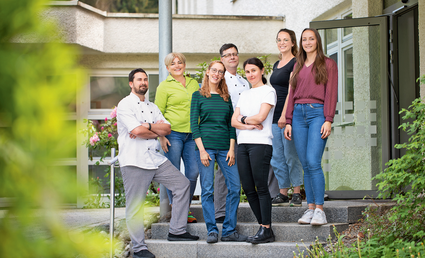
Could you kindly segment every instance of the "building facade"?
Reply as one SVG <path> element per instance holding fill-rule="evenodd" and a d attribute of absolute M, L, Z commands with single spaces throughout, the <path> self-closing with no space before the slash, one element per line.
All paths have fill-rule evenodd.
<path fill-rule="evenodd" d="M 324 169 L 326 177 L 326 189 L 333 198 L 362 197 L 366 194 L 374 195 L 376 188 L 371 178 L 383 170 L 385 162 L 401 154 L 390 147 L 406 138 L 397 128 L 400 123 L 398 111 L 420 95 L 425 97 L 425 87 L 420 88 L 414 81 L 421 74 L 425 74 L 425 56 L 418 55 L 425 52 L 425 42 L 418 41 L 425 36 L 425 0 L 403 2 L 392 0 L 332 0 L 312 0 L 300 1 L 278 0 L 257 1 L 253 0 L 176 0 L 176 14 L 173 14 L 173 51 L 184 53 L 187 58 L 187 71 L 193 74 L 201 63 L 210 61 L 213 57 L 219 57 L 218 50 L 222 44 L 232 42 L 239 47 L 241 61 L 254 56 L 270 55 L 268 60 L 273 63 L 278 59 L 275 37 L 278 30 L 282 28 L 293 29 L 299 38 L 303 29 L 309 27 L 319 28 L 326 54 L 337 62 L 339 67 L 339 98 L 332 136 L 328 142 L 324 157 Z M 127 77 L 129 71 L 137 67 L 142 67 L 148 72 L 150 83 L 149 97 L 152 102 L 159 82 L 158 71 L 163 62 L 158 59 L 159 33 L 158 35 L 158 14 L 129 14 L 107 13 L 77 1 L 57 1 L 52 3 L 42 16 L 47 19 L 56 19 L 60 25 L 60 34 L 67 44 L 76 45 L 81 51 L 81 62 L 87 69 L 87 83 L 82 93 L 78 95 L 75 110 L 69 117 L 70 122 L 76 129 L 76 155 L 63 160 L 62 165 L 75 166 L 77 181 L 87 187 L 90 177 L 101 176 L 106 165 L 94 166 L 100 153 L 90 153 L 81 143 L 84 138 L 79 132 L 84 126 L 83 119 L 102 121 L 123 96 L 129 93 Z M 84 204 L 81 198 L 77 206 Z M 94 157 L 93 161 L 88 160 L 90 155 Z"/>

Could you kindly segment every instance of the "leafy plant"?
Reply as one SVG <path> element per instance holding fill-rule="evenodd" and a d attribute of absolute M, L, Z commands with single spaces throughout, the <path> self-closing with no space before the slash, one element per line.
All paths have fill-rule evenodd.
<path fill-rule="evenodd" d="M 105 157 L 110 156 L 110 152 L 111 148 L 115 148 L 117 156 L 118 152 L 117 133 L 117 120 L 116 115 L 117 109 L 116 106 L 110 114 L 110 118 L 106 117 L 103 124 L 95 121 L 84 119 L 84 121 L 87 125 L 85 130 L 80 131 L 88 137 L 82 144 L 89 148 L 89 158 L 93 161 L 93 156 L 96 150 L 100 150 L 101 154 L 100 160 L 95 163 L 95 165 L 100 165 L 100 162 L 104 160 Z M 91 178 L 91 188 L 94 188 L 96 193 L 87 197 L 84 208 L 100 208 L 109 207 L 109 203 L 105 203 L 101 200 L 105 190 L 102 184 L 103 180 Z M 125 207 L 125 198 L 123 181 L 121 177 L 115 175 L 115 207 Z M 107 186 L 110 187 L 110 165 L 105 170 L 105 177 L 107 181 Z M 109 201 L 111 197 L 107 195 Z"/>
<path fill-rule="evenodd" d="M 200 68 L 196 70 L 196 74 L 192 77 L 199 83 L 202 83 L 203 78 L 209 64 L 209 62 L 204 62 L 197 65 L 197 66 L 201 67 Z M 268 60 L 269 55 L 265 55 L 258 57 L 258 58 L 263 62 L 265 71 L 265 75 L 268 75 L 272 70 L 272 65 Z M 244 77 L 246 77 L 245 72 L 242 68 L 238 67 L 237 69 L 237 73 Z M 213 57 L 210 62 L 221 59 L 217 57 Z"/>
<path fill-rule="evenodd" d="M 93 160 L 93 154 L 94 150 L 99 150 L 103 151 L 101 155 L 100 161 L 102 161 L 106 156 L 110 156 L 110 149 L 115 148 L 118 154 L 117 131 L 117 120 L 116 115 L 117 109 L 115 106 L 110 115 L 110 118 L 105 117 L 104 121 L 105 122 L 101 124 L 96 121 L 85 119 L 83 121 L 87 124 L 86 128 L 80 132 L 87 136 L 87 139 L 82 144 L 89 148 L 89 156 L 90 160 Z M 99 160 L 96 165 L 100 164 Z"/>
<path fill-rule="evenodd" d="M 104 202 L 102 201 L 102 197 L 103 189 L 102 180 L 97 177 L 96 179 L 92 178 L 90 180 L 90 188 L 95 190 L 96 194 L 93 194 L 89 195 L 87 199 L 83 208 L 108 208 L 108 205 Z"/>
<path fill-rule="evenodd" d="M 271 55 L 265 55 L 257 57 L 258 58 L 263 62 L 264 68 L 264 75 L 266 76 L 271 73 L 273 68 L 272 64 L 268 61 L 268 57 Z M 246 77 L 246 75 L 244 69 L 238 66 L 237 73 L 244 77 Z"/>
<path fill-rule="evenodd" d="M 388 245 L 392 243 L 396 240 L 411 241 L 418 241 L 421 239 L 414 236 L 424 227 L 419 228 L 411 227 L 411 222 L 399 219 L 394 220 L 392 217 L 398 217 L 397 210 L 390 208 L 393 206 L 384 205 L 376 206 L 371 206 L 366 209 L 363 214 L 365 218 L 363 224 L 362 228 L 363 232 L 369 231 L 372 237 L 376 237 L 377 240 L 380 245 Z M 414 220 L 423 220 L 421 217 L 425 216 L 424 212 L 413 214 Z"/>
<path fill-rule="evenodd" d="M 196 70 L 196 74 L 192 77 L 199 83 L 202 83 L 204 76 L 205 73 L 208 67 L 209 63 L 205 62 L 198 64 L 197 66 L 201 67 L 200 68 Z M 220 60 L 221 59 L 217 57 L 213 57 L 210 62 L 218 60 Z M 190 74 L 186 74 L 189 75 L 190 77 Z"/>
<path fill-rule="evenodd" d="M 131 13 L 158 13 L 158 0 L 101 0 L 103 1 L 95 0 L 84 0 L 80 1 L 90 5 L 102 10 L 110 12 Z"/>
<path fill-rule="evenodd" d="M 395 257 L 399 258 L 422 257 L 425 255 L 425 250 L 423 242 L 418 243 L 406 241 L 399 239 L 386 245 L 380 244 L 377 237 L 372 237 L 369 233 L 369 237 L 367 241 L 362 241 L 358 237 L 356 243 L 350 247 L 345 245 L 343 241 L 344 236 L 338 233 L 335 227 L 333 229 L 337 240 L 334 242 L 330 236 L 327 240 L 325 245 L 317 239 L 311 246 L 307 246 L 303 241 L 304 249 L 302 251 L 298 245 L 298 253 L 294 252 L 294 258 L 315 257 L 313 258 L 320 257 L 356 258 L 367 257 Z"/>
<path fill-rule="evenodd" d="M 160 202 L 160 189 L 158 184 L 154 182 L 153 181 L 150 185 L 148 190 L 147 193 L 145 201 L 145 205 L 150 206 L 159 206 Z"/>
<path fill-rule="evenodd" d="M 417 98 L 408 109 L 401 109 L 400 114 L 404 114 L 403 119 L 408 120 L 398 127 L 411 135 L 407 143 L 396 144 L 395 148 L 406 150 L 406 154 L 397 159 L 391 160 L 386 163 L 387 167 L 384 171 L 373 178 L 379 181 L 378 186 L 380 193 L 378 197 L 385 198 L 392 197 L 398 204 L 391 210 L 395 211 L 389 217 L 390 222 L 395 223 L 402 220 L 405 224 L 403 228 L 403 234 L 399 235 L 394 235 L 394 237 L 401 237 L 407 240 L 417 240 L 425 238 L 425 200 L 424 195 L 425 181 L 425 104 L 420 98 Z M 423 84 L 425 81 L 425 75 L 419 79 Z"/>

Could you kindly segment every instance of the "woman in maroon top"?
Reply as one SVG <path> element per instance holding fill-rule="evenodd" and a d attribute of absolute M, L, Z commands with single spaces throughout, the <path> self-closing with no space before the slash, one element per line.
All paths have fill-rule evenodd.
<path fill-rule="evenodd" d="M 338 91 L 338 76 L 337 65 L 334 60 L 326 57 L 323 52 L 321 38 L 319 34 L 315 29 L 308 28 L 303 31 L 300 42 L 300 51 L 297 56 L 297 62 L 295 65 L 290 82 L 291 87 L 287 103 L 286 120 L 286 124 L 284 135 L 286 139 L 294 141 L 298 156 L 302 164 L 304 172 L 304 183 L 307 199 L 308 209 L 297 222 L 303 224 L 322 225 L 327 223 L 325 214 L 323 210 L 325 187 L 325 180 L 322 168 L 321 161 L 326 144 L 327 138 L 331 133 L 331 126 L 335 113 Z"/>

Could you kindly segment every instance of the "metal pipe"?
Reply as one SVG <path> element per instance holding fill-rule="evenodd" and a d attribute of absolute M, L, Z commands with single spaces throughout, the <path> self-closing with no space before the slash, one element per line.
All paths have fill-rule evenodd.
<path fill-rule="evenodd" d="M 159 3 L 159 66 L 159 80 L 160 82 L 166 79 L 168 75 L 168 72 L 164 64 L 164 59 L 166 55 L 172 52 L 172 0 L 160 0 Z M 160 217 L 164 217 L 170 210 L 169 201 L 165 188 L 161 183 L 160 188 Z"/>
<path fill-rule="evenodd" d="M 110 258 L 114 257 L 113 247 L 114 231 L 114 218 L 115 210 L 114 212 L 115 204 L 115 176 L 114 169 L 115 163 L 117 160 L 117 156 L 115 159 L 115 148 L 111 148 L 111 159 L 112 160 L 107 163 L 111 165 L 110 174 L 110 226 L 109 230 L 110 236 Z"/>

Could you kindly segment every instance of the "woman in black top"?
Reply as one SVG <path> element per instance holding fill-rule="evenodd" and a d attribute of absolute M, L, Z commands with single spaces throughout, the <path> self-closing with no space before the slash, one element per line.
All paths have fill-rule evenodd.
<path fill-rule="evenodd" d="M 289 81 L 292 70 L 296 61 L 295 56 L 298 51 L 295 34 L 292 30 L 286 29 L 281 29 L 278 33 L 276 39 L 277 46 L 280 52 L 279 56 L 280 60 L 275 63 L 273 67 L 273 73 L 270 78 L 271 85 L 275 88 L 277 96 L 277 102 L 274 113 L 272 126 L 273 138 L 273 151 L 271 163 L 275 175 L 278 181 L 280 192 L 272 201 L 272 206 L 301 206 L 302 199 L 300 193 L 300 186 L 303 182 L 302 177 L 302 166 L 296 152 L 294 142 L 286 140 L 283 135 L 284 129 L 286 122 L 285 115 L 286 111 L 285 104 L 287 95 L 289 95 Z M 289 202 L 288 193 L 288 188 L 292 185 L 294 189 L 291 202 Z"/>

